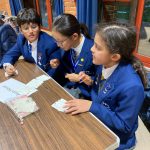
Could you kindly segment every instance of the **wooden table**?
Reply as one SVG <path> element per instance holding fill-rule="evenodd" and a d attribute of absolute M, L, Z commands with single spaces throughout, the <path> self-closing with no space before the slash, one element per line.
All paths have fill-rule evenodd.
<path fill-rule="evenodd" d="M 72 99 L 70 95 L 64 91 L 64 89 L 60 86 L 51 78 L 39 87 L 37 92 L 31 95 L 37 104 L 39 106 L 40 110 L 24 119 L 24 124 L 22 125 L 20 124 L 14 115 L 9 109 L 8 107 L 0 103 L 0 150 L 62 150 L 93 150 L 114 149 L 118 147 L 119 140 L 117 136 L 113 133 L 99 121 L 89 113 L 85 113 L 78 115 L 74 116 L 60 112 L 51 107 L 54 102 L 61 98 L 63 98 L 67 100 Z M 44 74 L 36 65 L 28 63 L 22 60 L 17 63 L 17 69 L 20 75 L 12 77 L 22 82 L 26 83 L 38 76 Z M 4 77 L 4 72 L 1 68 L 0 73 L 0 82 L 8 79 Z"/>

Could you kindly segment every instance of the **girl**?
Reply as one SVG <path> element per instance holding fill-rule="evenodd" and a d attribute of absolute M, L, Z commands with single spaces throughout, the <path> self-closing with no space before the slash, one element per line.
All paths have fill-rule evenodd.
<path fill-rule="evenodd" d="M 91 50 L 93 57 L 93 64 L 100 65 L 98 68 L 93 85 L 91 96 L 92 101 L 86 100 L 77 99 L 68 101 L 65 105 L 66 109 L 66 113 L 70 113 L 75 114 L 81 113 L 89 111 L 102 121 L 113 131 L 119 136 L 120 140 L 120 145 L 118 149 L 132 149 L 136 143 L 135 132 L 138 126 L 138 114 L 144 99 L 144 87 L 142 87 L 147 85 L 145 71 L 141 63 L 138 59 L 133 56 L 133 52 L 136 46 L 136 33 L 133 28 L 122 25 L 112 24 L 113 25 L 98 26 L 97 29 L 94 41 L 94 45 Z"/>
<path fill-rule="evenodd" d="M 90 90 L 90 86 L 92 82 L 91 76 L 95 73 L 94 66 L 92 63 L 92 54 L 90 50 L 93 45 L 93 40 L 91 40 L 89 35 L 87 31 L 87 27 L 84 25 L 79 24 L 78 20 L 73 15 L 69 14 L 63 14 L 59 16 L 54 20 L 54 21 L 52 29 L 52 34 L 56 41 L 57 45 L 63 49 L 65 51 L 63 55 L 62 60 L 55 59 L 51 60 L 50 64 L 53 68 L 57 68 L 57 70 L 54 79 L 68 90 L 73 96 L 78 97 L 80 97 L 79 96 L 81 92 L 83 97 L 89 97 Z"/>

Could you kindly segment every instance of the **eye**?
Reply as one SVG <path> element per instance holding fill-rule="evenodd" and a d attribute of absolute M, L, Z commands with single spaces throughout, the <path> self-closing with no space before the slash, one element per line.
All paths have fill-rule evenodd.
<path fill-rule="evenodd" d="M 37 26 L 38 25 L 33 25 L 32 28 L 36 28 Z"/>
<path fill-rule="evenodd" d="M 37 28 L 38 26 L 39 25 L 34 24 L 30 27 L 33 29 Z"/>
<path fill-rule="evenodd" d="M 94 45 L 97 50 L 101 50 L 101 47 L 96 43 L 94 43 Z"/>
<path fill-rule="evenodd" d="M 94 46 L 97 50 L 97 45 L 94 41 Z"/>
<path fill-rule="evenodd" d="M 23 27 L 23 30 L 28 30 L 29 29 L 28 25 L 27 27 Z"/>

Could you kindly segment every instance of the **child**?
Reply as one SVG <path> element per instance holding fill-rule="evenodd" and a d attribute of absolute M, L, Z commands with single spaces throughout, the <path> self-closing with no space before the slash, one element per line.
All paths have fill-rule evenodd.
<path fill-rule="evenodd" d="M 19 29 L 17 23 L 17 17 L 15 16 L 10 16 L 5 19 L 5 24 L 9 24 L 14 30 L 16 33 L 17 35 L 19 33 Z"/>
<path fill-rule="evenodd" d="M 133 56 L 133 52 L 136 47 L 136 32 L 131 27 L 127 27 L 123 25 L 111 24 L 113 25 L 98 26 L 97 29 L 94 41 L 95 43 L 91 50 L 93 57 L 93 64 L 100 65 L 97 71 L 97 75 L 95 77 L 91 94 L 91 101 L 87 100 L 80 99 L 76 99 L 66 102 L 65 107 L 67 108 L 66 113 L 71 113 L 72 115 L 89 111 L 92 113 L 118 135 L 120 139 L 120 145 L 118 149 L 122 150 L 125 149 L 131 149 L 135 146 L 136 140 L 135 136 L 135 132 L 138 126 L 138 114 L 143 102 L 144 96 L 144 86 L 147 84 L 145 71 L 142 64 L 138 59 Z"/>
<path fill-rule="evenodd" d="M 59 50 L 56 43 L 54 41 L 52 37 L 45 33 L 41 31 L 40 30 L 40 18 L 39 16 L 34 9 L 27 9 L 25 8 L 20 11 L 17 16 L 17 23 L 19 27 L 21 32 L 18 36 L 16 44 L 7 52 L 2 61 L 5 70 L 8 75 L 12 75 L 15 74 L 16 70 L 13 64 L 18 60 L 19 56 L 23 55 L 24 59 L 29 62 L 34 63 L 38 64 L 37 65 L 51 76 L 53 75 L 54 69 L 51 68 L 49 64 L 50 59 L 55 58 L 59 58 Z"/>
<path fill-rule="evenodd" d="M 0 19 L 0 69 L 2 66 L 1 61 L 5 53 L 16 43 L 17 35 L 13 29 L 9 24 L 4 24 L 3 20 Z"/>
<path fill-rule="evenodd" d="M 57 70 L 54 79 L 68 90 L 73 96 L 78 97 L 79 97 L 81 93 L 83 97 L 89 97 L 90 89 L 91 89 L 90 84 L 91 86 L 92 82 L 91 76 L 94 75 L 95 71 L 94 69 L 95 69 L 92 63 L 92 54 L 90 50 L 93 45 L 93 41 L 88 34 L 87 27 L 84 25 L 79 24 L 79 23 L 75 16 L 74 16 L 70 14 L 63 14 L 59 16 L 54 20 L 52 30 L 52 34 L 55 39 L 58 46 L 60 47 L 65 51 L 62 60 L 59 61 L 58 59 L 51 60 L 50 64 L 53 68 L 57 68 Z"/>

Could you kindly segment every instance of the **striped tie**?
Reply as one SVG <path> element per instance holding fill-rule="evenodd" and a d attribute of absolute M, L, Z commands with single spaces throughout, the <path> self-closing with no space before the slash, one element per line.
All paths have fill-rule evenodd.
<path fill-rule="evenodd" d="M 32 51 L 32 45 L 30 44 L 28 44 L 28 50 L 30 54 Z"/>
<path fill-rule="evenodd" d="M 76 53 L 74 49 L 71 49 L 71 53 L 74 64 L 76 61 Z"/>
<path fill-rule="evenodd" d="M 101 90 L 103 87 L 106 81 L 106 80 L 102 74 L 100 80 L 99 85 L 98 92 L 101 91 Z"/>

